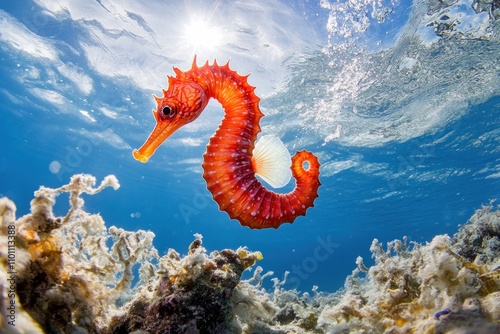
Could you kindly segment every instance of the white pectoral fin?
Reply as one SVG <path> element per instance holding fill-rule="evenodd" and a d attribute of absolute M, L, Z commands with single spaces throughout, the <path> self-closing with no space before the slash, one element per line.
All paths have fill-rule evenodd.
<path fill-rule="evenodd" d="M 291 168 L 291 157 L 288 150 L 280 139 L 272 135 L 265 135 L 258 140 L 253 151 L 252 161 L 256 174 L 262 178 L 266 182 L 274 188 L 280 188 L 288 184 L 292 175 Z"/>

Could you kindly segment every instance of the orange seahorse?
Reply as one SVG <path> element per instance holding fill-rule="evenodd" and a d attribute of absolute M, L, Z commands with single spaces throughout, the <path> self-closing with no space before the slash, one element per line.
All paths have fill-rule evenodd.
<path fill-rule="evenodd" d="M 259 121 L 264 116 L 259 107 L 259 99 L 254 92 L 255 88 L 247 83 L 247 76 L 241 76 L 229 68 L 229 62 L 220 67 L 215 60 L 212 66 L 207 61 L 203 67 L 197 67 L 195 56 L 191 70 L 184 72 L 174 67 L 175 77 L 168 76 L 169 85 L 168 90 L 163 90 L 163 97 L 154 96 L 158 107 L 152 111 L 157 123 L 143 147 L 133 151 L 134 158 L 144 163 L 151 157 L 160 144 L 181 127 L 193 121 L 202 113 L 210 98 L 218 99 L 224 109 L 225 115 L 220 125 L 209 141 L 202 165 L 208 189 L 221 210 L 227 212 L 230 218 L 238 220 L 241 225 L 257 229 L 273 227 L 277 228 L 284 223 L 292 223 L 297 216 L 305 215 L 306 211 L 318 196 L 320 164 L 316 156 L 307 151 L 300 151 L 290 160 L 290 155 L 281 141 L 275 137 L 264 136 L 254 145 L 260 130 Z M 289 193 L 279 194 L 265 188 L 257 178 L 256 174 L 274 187 L 286 186 L 292 175 L 296 180 L 295 188 Z"/>

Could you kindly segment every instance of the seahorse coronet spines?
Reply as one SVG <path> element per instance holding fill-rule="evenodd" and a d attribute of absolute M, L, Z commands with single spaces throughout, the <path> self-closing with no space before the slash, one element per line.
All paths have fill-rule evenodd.
<path fill-rule="evenodd" d="M 191 68 L 194 69 L 198 69 L 197 62 L 197 55 L 195 54 L 193 58 L 193 60 Z"/>
<path fill-rule="evenodd" d="M 175 78 L 172 76 L 169 75 L 167 76 L 168 80 L 169 87 L 171 87 L 174 83 L 175 82 Z"/>
<path fill-rule="evenodd" d="M 173 66 L 173 70 L 178 78 L 179 78 L 184 75 L 184 72 L 179 69 L 180 68 L 174 67 Z"/>
<path fill-rule="evenodd" d="M 225 70 L 230 70 L 230 60 L 228 60 L 225 64 L 220 67 Z"/>

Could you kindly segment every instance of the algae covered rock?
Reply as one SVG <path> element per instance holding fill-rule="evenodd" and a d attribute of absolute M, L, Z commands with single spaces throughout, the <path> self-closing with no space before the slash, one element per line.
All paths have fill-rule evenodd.
<path fill-rule="evenodd" d="M 234 290 L 240 281 L 243 271 L 263 257 L 259 252 L 252 253 L 242 248 L 235 251 L 229 250 L 216 251 L 208 255 L 202 245 L 202 236 L 197 234 L 194 242 L 190 245 L 188 255 L 182 258 L 176 251 L 170 249 L 167 255 L 160 260 L 159 279 L 149 286 L 154 294 L 139 296 L 133 300 L 127 313 L 113 319 L 108 328 L 107 333 L 122 333 L 140 330 L 152 333 L 231 333 L 233 326 L 233 305 L 231 299 Z"/>
<path fill-rule="evenodd" d="M 488 206 L 478 211 L 469 219 L 470 223 L 463 226 L 460 229 L 453 237 L 451 241 L 451 246 L 454 251 L 468 261 L 479 265 L 490 264 L 496 267 L 500 265 L 500 258 L 498 255 L 500 252 L 500 211 L 492 211 L 492 206 Z"/>

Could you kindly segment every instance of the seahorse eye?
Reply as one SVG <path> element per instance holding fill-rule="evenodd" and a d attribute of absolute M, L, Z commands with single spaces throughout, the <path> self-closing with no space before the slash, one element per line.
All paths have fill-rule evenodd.
<path fill-rule="evenodd" d="M 170 115 L 172 110 L 171 109 L 169 106 L 167 106 L 163 108 L 162 112 L 164 116 L 168 116 Z"/>
<path fill-rule="evenodd" d="M 173 118 L 176 114 L 176 113 L 175 109 L 169 106 L 164 106 L 162 110 L 161 111 L 161 118 L 165 119 L 169 119 Z"/>

